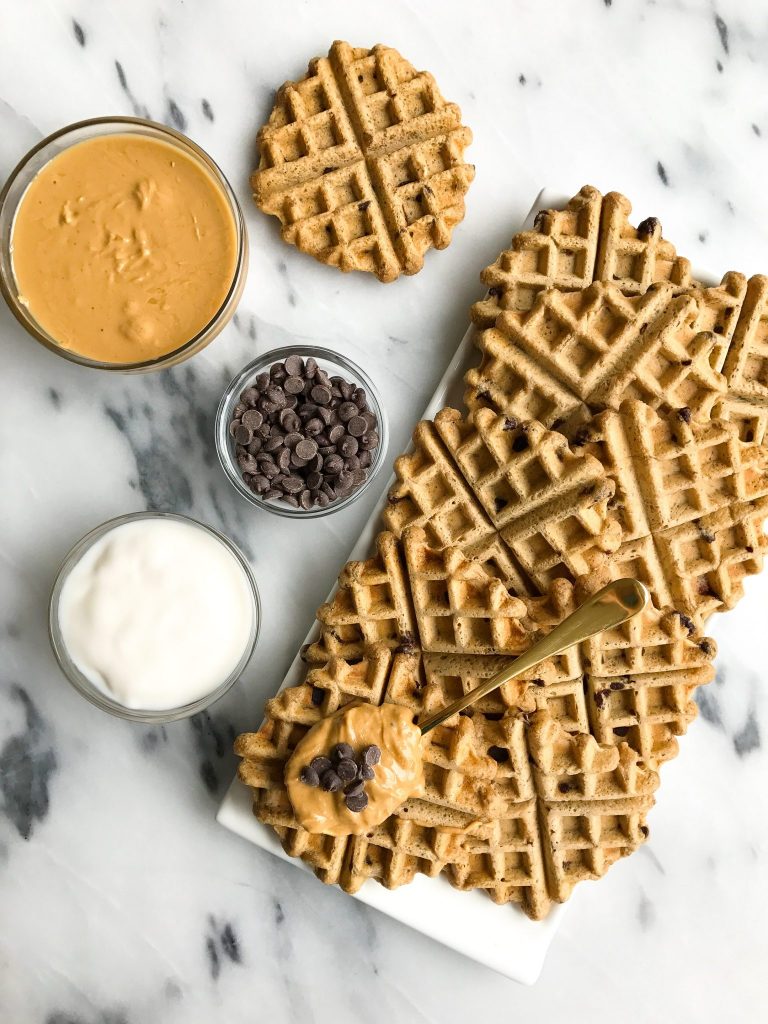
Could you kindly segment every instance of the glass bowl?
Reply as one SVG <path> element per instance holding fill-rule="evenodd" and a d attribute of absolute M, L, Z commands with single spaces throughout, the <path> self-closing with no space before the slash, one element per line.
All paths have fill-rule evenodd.
<path fill-rule="evenodd" d="M 114 116 L 81 121 L 64 127 L 41 141 L 23 157 L 11 173 L 0 193 L 0 290 L 13 315 L 34 339 L 58 355 L 83 366 L 116 372 L 133 373 L 163 369 L 177 364 L 202 350 L 221 332 L 233 315 L 243 290 L 248 264 L 248 243 L 243 215 L 234 193 L 222 171 L 207 153 L 186 136 L 161 124 L 139 118 Z M 63 347 L 39 325 L 19 298 L 12 262 L 12 232 L 17 211 L 27 188 L 37 173 L 55 156 L 72 145 L 94 138 L 113 134 L 133 134 L 158 139 L 177 148 L 204 167 L 219 187 L 229 207 L 235 225 L 237 253 L 233 278 L 223 302 L 211 320 L 195 336 L 178 348 L 154 359 L 129 363 L 114 363 L 98 361 Z"/>
<path fill-rule="evenodd" d="M 244 555 L 234 543 L 216 530 L 190 517 L 169 513 L 147 511 L 127 514 L 108 520 L 85 535 L 68 553 L 57 574 L 51 594 L 49 608 L 49 637 L 54 654 L 63 673 L 80 695 L 102 710 L 126 720 L 147 724 L 162 724 L 189 717 L 207 708 L 230 690 L 245 669 L 253 653 L 258 639 L 261 617 L 259 593 L 251 567 Z M 63 639 L 59 622 L 59 604 L 62 590 L 70 572 L 92 545 L 113 529 L 127 523 L 147 519 L 170 519 L 190 524 L 206 532 L 229 550 L 242 568 L 251 591 L 253 600 L 253 614 L 249 641 L 237 665 L 218 687 L 191 703 L 174 708 L 141 710 L 127 707 L 112 699 L 85 676 L 70 658 Z"/>
<path fill-rule="evenodd" d="M 346 508 L 361 497 L 376 476 L 385 460 L 388 441 L 388 426 L 380 395 L 368 375 L 348 358 L 322 347 L 299 344 L 270 351 L 251 362 L 231 381 L 220 402 L 216 417 L 215 442 L 220 462 L 228 478 L 241 495 L 252 504 L 268 512 L 288 518 L 301 519 L 318 518 Z M 241 393 L 261 372 L 268 371 L 271 364 L 284 360 L 291 355 L 297 355 L 306 360 L 311 357 L 330 375 L 341 376 L 365 390 L 370 411 L 375 414 L 378 422 L 379 445 L 374 451 L 366 480 L 355 490 L 323 507 L 314 506 L 308 510 L 293 507 L 276 499 L 267 499 L 253 492 L 244 481 L 236 460 L 236 444 L 229 431 L 229 426 Z"/>

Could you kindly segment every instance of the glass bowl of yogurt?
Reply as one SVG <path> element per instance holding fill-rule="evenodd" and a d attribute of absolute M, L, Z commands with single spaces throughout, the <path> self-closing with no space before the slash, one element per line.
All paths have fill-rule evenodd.
<path fill-rule="evenodd" d="M 103 117 L 68 125 L 41 141 L 19 161 L 0 192 L 0 289 L 12 313 L 31 337 L 64 358 L 88 367 L 123 372 L 142 372 L 173 366 L 206 347 L 231 319 L 243 290 L 248 262 L 247 232 L 238 200 L 222 171 L 205 151 L 185 135 L 163 125 L 136 117 Z"/>
<path fill-rule="evenodd" d="M 248 561 L 235 544 L 214 529 L 186 516 L 156 512 L 138 512 L 114 518 L 91 531 L 72 548 L 58 572 L 50 598 L 49 631 L 52 649 L 63 672 L 78 692 L 100 709 L 125 719 L 145 723 L 169 722 L 196 714 L 224 695 L 241 676 L 256 646 L 260 624 L 260 605 L 257 585 Z"/>

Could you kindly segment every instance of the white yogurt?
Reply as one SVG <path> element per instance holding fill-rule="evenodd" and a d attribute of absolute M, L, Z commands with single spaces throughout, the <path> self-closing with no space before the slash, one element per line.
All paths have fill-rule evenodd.
<path fill-rule="evenodd" d="M 131 521 L 115 527 L 94 543 L 71 570 L 60 592 L 58 619 L 63 646 L 81 673 L 108 697 L 129 709 L 164 710 L 182 707 L 212 692 L 230 675 L 249 646 L 256 612 L 250 581 L 236 557 L 221 541 L 194 523 L 162 518 Z"/>

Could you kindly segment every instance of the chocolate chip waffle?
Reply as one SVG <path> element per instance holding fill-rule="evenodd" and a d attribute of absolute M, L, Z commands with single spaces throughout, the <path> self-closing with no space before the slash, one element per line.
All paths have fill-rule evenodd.
<path fill-rule="evenodd" d="M 471 418 L 464 419 L 457 410 L 443 409 L 435 417 L 435 425 L 446 446 L 495 528 L 530 580 L 543 592 L 556 577 L 574 578 L 585 573 L 608 552 L 616 550 L 621 540 L 621 529 L 607 509 L 615 488 L 597 459 L 570 448 L 566 438 L 535 421 L 521 423 L 479 408 Z"/>
<path fill-rule="evenodd" d="M 617 407 L 627 398 L 641 399 L 654 408 L 689 408 L 698 418 L 706 418 L 726 392 L 725 377 L 711 366 L 718 350 L 718 334 L 701 329 L 701 321 L 712 322 L 706 289 L 676 295 L 671 283 L 655 284 L 639 296 L 625 296 L 617 285 L 597 282 L 578 292 L 552 290 L 541 292 L 531 310 L 501 312 L 493 329 L 482 333 L 477 341 L 483 356 L 480 366 L 467 372 L 465 401 L 471 412 L 487 406 L 502 414 L 530 418 L 532 409 L 544 410 L 548 427 L 559 421 L 572 427 L 585 417 L 585 408 L 594 411 Z M 526 375 L 527 388 L 520 392 L 509 375 Z M 533 364 L 537 369 L 535 376 L 526 369 Z"/>
<path fill-rule="evenodd" d="M 336 41 L 326 57 L 313 59 L 303 80 L 286 83 L 279 89 L 273 111 L 258 135 L 260 162 L 250 181 L 258 208 L 280 219 L 283 239 L 319 260 L 344 271 L 359 270 L 373 273 L 382 281 L 392 281 L 402 274 L 413 274 L 420 270 L 428 248 L 444 249 L 450 242 L 453 229 L 464 217 L 464 196 L 474 176 L 474 168 L 462 158 L 472 132 L 462 124 L 459 107 L 444 100 L 432 75 L 417 71 L 394 48 L 378 45 L 369 50 Z"/>
<path fill-rule="evenodd" d="M 563 210 L 543 210 L 538 213 L 532 231 L 519 232 L 499 258 L 482 272 L 481 279 L 490 288 L 486 297 L 472 307 L 472 320 L 481 328 L 492 328 L 499 313 L 506 310 L 524 312 L 532 308 L 539 294 L 548 288 L 568 292 L 584 289 L 594 281 L 614 282 L 625 295 L 641 295 L 653 283 L 668 282 L 676 294 L 692 285 L 690 263 L 677 255 L 673 245 L 661 237 L 661 225 L 656 217 L 647 218 L 636 228 L 630 226 L 631 202 L 619 193 L 610 193 L 604 197 L 593 187 L 585 185 Z"/>
<path fill-rule="evenodd" d="M 620 411 L 603 413 L 580 432 L 579 442 L 601 462 L 616 485 L 614 512 L 622 528 L 623 541 L 612 560 L 613 572 L 625 575 L 629 571 L 648 585 L 660 607 L 670 603 L 702 623 L 711 613 L 733 607 L 742 594 L 744 577 L 760 570 L 768 541 L 761 527 L 768 513 L 768 449 L 739 440 L 737 425 L 723 420 L 695 421 L 684 411 L 663 416 L 639 401 L 624 402 Z"/>
<path fill-rule="evenodd" d="M 383 532 L 377 538 L 377 555 L 368 560 L 348 562 L 339 577 L 338 588 L 332 598 L 318 609 L 319 637 L 304 650 L 305 660 L 312 664 L 325 664 L 332 656 L 348 660 L 362 657 L 363 650 L 369 645 L 382 642 L 392 650 L 414 634 L 414 622 L 402 558 L 396 539 L 391 533 Z"/>
<path fill-rule="evenodd" d="M 738 425 L 741 440 L 765 444 L 768 432 L 768 277 L 757 275 L 749 280 L 742 312 L 733 334 L 733 340 L 724 359 L 723 371 L 727 382 L 728 394 L 720 410 L 721 414 Z"/>

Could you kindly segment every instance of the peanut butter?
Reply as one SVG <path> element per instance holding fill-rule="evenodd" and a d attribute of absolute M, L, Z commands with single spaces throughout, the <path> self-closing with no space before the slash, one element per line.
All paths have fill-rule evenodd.
<path fill-rule="evenodd" d="M 423 792 L 424 778 L 420 730 L 413 722 L 413 710 L 394 704 L 380 705 L 358 704 L 349 706 L 315 724 L 297 746 L 285 767 L 285 784 L 298 822 L 309 832 L 339 836 L 361 834 L 380 824 L 408 798 Z M 336 743 L 347 743 L 357 751 L 374 744 L 380 748 L 381 758 L 375 768 L 374 777 L 366 783 L 367 807 L 355 813 L 347 808 L 341 793 L 327 792 L 303 783 L 299 776 L 303 767 L 319 756 L 326 756 Z"/>
<path fill-rule="evenodd" d="M 32 180 L 19 205 L 12 231 L 12 262 L 20 299 L 40 326 L 64 348 L 98 361 L 116 364 L 148 361 L 175 351 L 199 333 L 219 310 L 233 281 L 237 260 L 237 233 L 234 217 L 222 188 L 201 162 L 167 142 L 141 135 L 115 133 L 75 144 L 51 159 Z"/>

